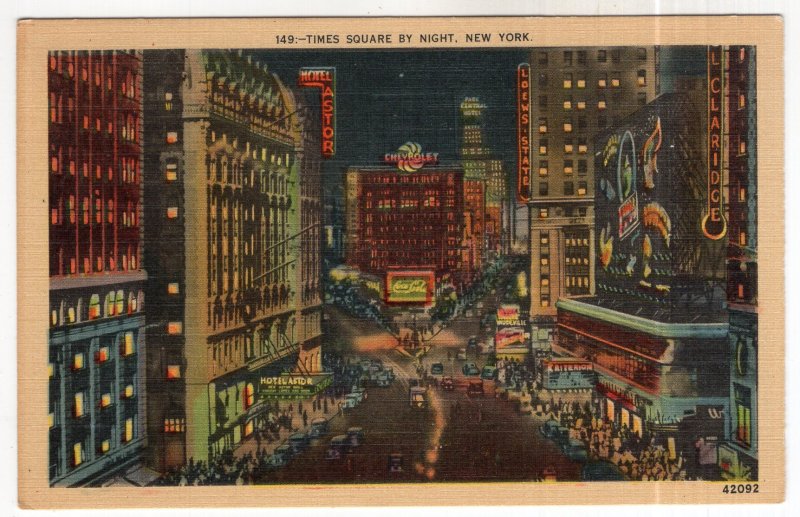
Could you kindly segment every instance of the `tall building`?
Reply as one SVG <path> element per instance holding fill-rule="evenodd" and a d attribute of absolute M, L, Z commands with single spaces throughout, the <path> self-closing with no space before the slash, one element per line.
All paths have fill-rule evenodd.
<path fill-rule="evenodd" d="M 603 417 L 642 435 L 647 429 L 655 434 L 673 459 L 682 452 L 689 458 L 694 457 L 696 439 L 701 436 L 712 451 L 725 435 L 725 419 L 729 404 L 728 320 L 724 310 L 724 243 L 709 237 L 700 229 L 707 207 L 708 153 L 702 148 L 705 137 L 698 108 L 685 95 L 665 94 L 595 137 L 595 233 L 597 237 L 597 296 L 558 300 L 557 335 L 552 347 L 555 353 L 591 362 L 598 376 L 597 395 Z"/>
<path fill-rule="evenodd" d="M 346 217 L 347 263 L 363 272 L 383 277 L 390 268 L 433 270 L 438 284 L 449 274 L 456 286 L 462 281 L 463 266 L 461 248 L 463 233 L 464 200 L 463 171 L 458 167 L 427 165 L 415 172 L 405 173 L 393 166 L 351 167 L 346 171 L 345 204 Z"/>
<path fill-rule="evenodd" d="M 719 465 L 726 475 L 736 478 L 758 479 L 758 420 L 757 403 L 758 399 L 757 236 L 757 200 L 756 90 L 755 47 L 731 46 L 723 54 L 726 71 L 724 78 L 727 85 L 724 107 L 724 126 L 728 135 L 727 160 L 728 196 L 728 214 L 727 299 L 730 324 L 729 342 L 730 350 L 730 434 L 727 441 L 719 448 Z"/>
<path fill-rule="evenodd" d="M 531 53 L 531 199 L 528 205 L 531 261 L 530 281 L 531 305 L 530 313 L 533 323 L 534 346 L 547 346 L 556 316 L 555 303 L 562 297 L 582 296 L 594 294 L 594 251 L 597 237 L 594 232 L 594 155 L 602 150 L 594 148 L 596 135 L 653 99 L 658 91 L 658 55 L 655 47 L 534 48 Z"/>
<path fill-rule="evenodd" d="M 312 377 L 321 370 L 319 270 L 319 239 L 320 204 L 319 163 L 310 153 L 319 153 L 305 130 L 303 112 L 292 92 L 266 67 L 240 52 L 185 50 L 144 52 L 146 148 L 145 188 L 149 198 L 145 213 L 145 261 L 154 271 L 147 289 L 152 302 L 148 318 L 149 351 L 148 376 L 149 460 L 153 467 L 162 471 L 191 460 L 204 460 L 236 447 L 266 423 L 265 389 L 260 379 L 300 370 Z"/>
<path fill-rule="evenodd" d="M 508 241 L 508 226 L 505 221 L 505 215 L 508 210 L 507 184 L 502 160 L 493 155 L 484 134 L 483 113 L 486 107 L 477 97 L 467 97 L 462 101 L 460 108 L 462 127 L 462 143 L 460 154 L 464 175 L 465 187 L 473 192 L 478 188 L 475 182 L 483 182 L 485 205 L 482 211 L 483 217 L 480 227 L 473 226 L 473 230 L 481 234 L 473 233 L 473 240 L 482 240 L 483 256 L 480 263 L 483 263 L 490 253 L 495 255 L 508 250 L 500 245 Z M 468 203 L 467 210 L 473 213 L 478 213 L 472 201 L 464 200 Z"/>
<path fill-rule="evenodd" d="M 136 462 L 145 444 L 144 384 L 145 380 L 144 285 L 147 278 L 141 262 L 141 232 L 142 190 L 141 173 L 142 145 L 141 54 L 136 52 L 68 52 L 51 52 L 48 57 L 49 120 L 48 129 L 49 162 L 50 256 L 49 410 L 49 479 L 53 485 L 70 486 L 99 482 Z"/>

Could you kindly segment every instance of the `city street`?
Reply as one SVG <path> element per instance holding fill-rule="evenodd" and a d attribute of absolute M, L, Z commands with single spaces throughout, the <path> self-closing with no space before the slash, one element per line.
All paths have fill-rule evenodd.
<path fill-rule="evenodd" d="M 455 389 L 447 392 L 430 384 L 428 391 L 429 407 L 422 409 L 411 408 L 408 395 L 409 386 L 418 379 L 413 360 L 400 354 L 390 344 L 395 340 L 389 335 L 364 321 L 347 316 L 340 311 L 331 309 L 331 320 L 336 322 L 341 335 L 359 337 L 351 342 L 351 353 L 363 358 L 379 359 L 396 372 L 396 381 L 388 388 L 369 387 L 367 400 L 331 420 L 329 433 L 291 461 L 287 466 L 270 474 L 266 482 L 305 482 L 314 483 L 360 481 L 372 482 L 399 481 L 539 480 L 545 468 L 554 469 L 559 480 L 578 480 L 580 464 L 566 459 L 553 442 L 542 437 L 538 430 L 543 420 L 518 413 L 514 402 L 497 398 L 493 381 L 484 381 L 484 396 L 469 398 L 466 392 L 468 380 L 460 371 L 465 361 L 455 359 L 457 350 L 466 346 L 467 338 L 478 332 L 478 318 L 459 317 L 430 341 L 431 349 L 421 360 L 425 368 L 436 362 L 444 363 L 444 375 L 454 377 Z M 363 427 L 366 441 L 340 460 L 326 460 L 325 456 L 331 437 L 343 434 L 352 426 Z M 389 472 L 389 456 L 394 453 L 402 454 L 402 472 Z M 470 357 L 466 361 L 475 362 L 481 369 L 486 362 L 486 356 Z"/>

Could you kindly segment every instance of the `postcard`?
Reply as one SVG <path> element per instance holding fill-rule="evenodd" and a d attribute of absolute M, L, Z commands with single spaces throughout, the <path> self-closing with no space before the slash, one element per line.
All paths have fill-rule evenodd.
<path fill-rule="evenodd" d="M 652 17 L 621 18 L 473 18 L 26 20 L 18 26 L 19 504 L 35 508 L 237 506 L 721 503 L 779 502 L 784 497 L 783 260 L 783 25 L 778 17 Z"/>

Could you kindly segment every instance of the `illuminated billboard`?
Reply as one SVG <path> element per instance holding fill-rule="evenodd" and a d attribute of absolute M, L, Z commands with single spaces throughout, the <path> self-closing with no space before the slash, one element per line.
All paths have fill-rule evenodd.
<path fill-rule="evenodd" d="M 595 147 L 602 150 L 595 158 L 595 220 L 597 240 L 597 293 L 600 297 L 624 294 L 654 302 L 665 302 L 692 293 L 702 296 L 704 280 L 724 278 L 724 251 L 719 242 L 707 239 L 701 224 L 706 214 L 707 158 L 703 145 L 706 127 L 702 114 L 686 95 L 666 94 L 627 117 L 618 125 L 598 135 Z"/>
<path fill-rule="evenodd" d="M 435 276 L 433 271 L 407 270 L 409 271 L 388 271 L 386 277 L 386 303 L 427 304 L 432 301 L 435 284 Z"/>

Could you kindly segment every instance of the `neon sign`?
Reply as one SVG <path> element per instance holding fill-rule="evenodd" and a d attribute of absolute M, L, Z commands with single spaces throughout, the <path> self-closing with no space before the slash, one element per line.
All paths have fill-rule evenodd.
<path fill-rule="evenodd" d="M 707 136 L 708 154 L 708 172 L 707 205 L 706 214 L 702 221 L 702 229 L 705 236 L 712 240 L 719 240 L 726 234 L 727 226 L 724 214 L 722 190 L 722 154 L 723 122 L 722 111 L 724 100 L 724 70 L 723 49 L 719 46 L 708 47 L 708 132 Z"/>
<path fill-rule="evenodd" d="M 408 173 L 417 171 L 425 165 L 434 165 L 438 163 L 438 159 L 439 153 L 429 152 L 423 154 L 421 145 L 417 143 L 409 141 L 400 146 L 396 153 L 386 153 L 383 158 L 384 163 L 396 165 L 399 170 Z"/>
<path fill-rule="evenodd" d="M 517 198 L 521 202 L 529 202 L 531 193 L 530 188 L 530 73 L 530 65 L 526 63 L 518 64 L 517 75 L 517 104 L 518 162 Z"/>
<path fill-rule="evenodd" d="M 336 133 L 335 126 L 336 119 L 335 102 L 335 67 L 320 67 L 318 68 L 301 68 L 299 73 L 298 84 L 301 87 L 315 87 L 320 88 L 321 106 L 321 153 L 324 158 L 330 158 L 334 156 L 335 152 L 335 137 Z"/>

